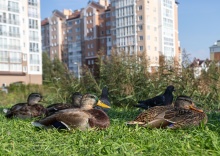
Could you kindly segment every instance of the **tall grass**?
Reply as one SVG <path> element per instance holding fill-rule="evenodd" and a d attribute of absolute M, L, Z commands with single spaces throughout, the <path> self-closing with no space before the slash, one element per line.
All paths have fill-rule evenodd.
<path fill-rule="evenodd" d="M 139 100 L 143 100 L 162 93 L 168 85 L 174 85 L 176 90 L 174 93 L 175 97 L 179 95 L 187 95 L 192 97 L 198 106 L 202 107 L 207 110 L 219 110 L 220 106 L 219 99 L 220 101 L 220 69 L 215 63 L 211 63 L 207 72 L 203 71 L 199 78 L 195 78 L 194 75 L 193 68 L 189 68 L 191 63 L 187 57 L 185 56 L 182 64 L 175 64 L 172 68 L 168 67 L 162 56 L 160 59 L 160 67 L 155 72 L 151 73 L 148 72 L 149 67 L 147 61 L 144 56 L 140 55 L 138 59 L 134 56 L 129 56 L 123 52 L 119 54 L 115 53 L 110 57 L 103 56 L 100 51 L 99 60 L 96 62 L 99 67 L 99 77 L 94 78 L 90 70 L 86 67 L 83 68 L 83 74 L 81 77 L 80 82 L 77 78 L 72 78 L 66 70 L 66 68 L 62 68 L 62 72 L 54 71 L 51 77 L 47 72 L 47 77 L 51 78 L 46 80 L 43 86 L 31 85 L 21 85 L 17 86 L 13 85 L 9 87 L 9 96 L 1 95 L 5 97 L 2 102 L 2 104 L 7 104 L 17 100 L 25 100 L 27 96 L 30 92 L 38 92 L 42 93 L 45 99 L 46 103 L 61 102 L 69 102 L 70 98 L 72 92 L 79 91 L 83 93 L 93 93 L 99 96 L 103 86 L 107 85 L 109 89 L 109 95 L 112 102 L 112 105 L 124 107 L 129 107 L 136 103 Z M 59 79 L 54 79 L 54 73 L 59 73 Z M 9 97 L 9 102 L 7 101 L 7 97 Z"/>

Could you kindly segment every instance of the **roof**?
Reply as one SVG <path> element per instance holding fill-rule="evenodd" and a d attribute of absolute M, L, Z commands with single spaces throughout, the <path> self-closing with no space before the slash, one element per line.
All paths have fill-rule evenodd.
<path fill-rule="evenodd" d="M 198 67 L 202 65 L 204 63 L 208 64 L 207 65 L 211 63 L 211 60 L 205 59 L 207 60 L 194 59 L 194 60 L 190 65 L 190 67 Z"/>
<path fill-rule="evenodd" d="M 53 13 L 54 15 L 59 17 L 62 18 L 66 18 L 66 17 L 63 13 L 58 10 L 54 10 Z"/>
<path fill-rule="evenodd" d="M 45 18 L 45 19 L 41 21 L 41 26 L 43 26 L 49 24 L 48 18 Z"/>
<path fill-rule="evenodd" d="M 67 20 L 67 21 L 70 20 L 78 18 L 80 18 L 81 11 L 76 11 L 72 13 L 73 14 L 69 16 Z"/>

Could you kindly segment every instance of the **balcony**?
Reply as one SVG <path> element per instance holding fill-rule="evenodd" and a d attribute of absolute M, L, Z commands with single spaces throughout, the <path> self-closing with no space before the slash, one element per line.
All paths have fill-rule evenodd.
<path fill-rule="evenodd" d="M 30 64 L 40 64 L 40 61 L 38 60 L 30 60 Z"/>
<path fill-rule="evenodd" d="M 39 52 L 39 49 L 34 48 L 36 49 L 30 48 L 29 51 L 32 52 Z"/>
<path fill-rule="evenodd" d="M 8 7 L 8 11 L 15 12 L 15 13 L 19 13 L 19 8 L 11 8 L 9 5 Z"/>
<path fill-rule="evenodd" d="M 16 58 L 10 58 L 10 63 L 22 63 L 22 59 Z"/>
<path fill-rule="evenodd" d="M 28 16 L 34 18 L 38 18 L 40 16 L 38 14 L 28 13 Z"/>
<path fill-rule="evenodd" d="M 33 41 L 39 41 L 39 37 L 29 36 L 29 39 Z"/>
<path fill-rule="evenodd" d="M 32 2 L 28 2 L 28 5 L 33 6 L 38 6 L 38 3 Z"/>
<path fill-rule="evenodd" d="M 9 58 L 7 57 L 0 57 L 0 62 L 2 62 L 7 63 L 9 60 Z"/>
<path fill-rule="evenodd" d="M 12 19 L 0 18 L 0 23 L 5 23 L 15 25 L 19 25 L 21 23 L 17 20 Z"/>

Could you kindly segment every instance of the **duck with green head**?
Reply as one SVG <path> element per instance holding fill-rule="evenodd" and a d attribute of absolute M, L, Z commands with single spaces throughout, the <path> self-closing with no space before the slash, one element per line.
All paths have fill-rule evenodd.
<path fill-rule="evenodd" d="M 72 92 L 71 99 L 72 100 L 71 103 L 58 103 L 52 104 L 48 106 L 47 107 L 48 115 L 50 115 L 56 112 L 64 109 L 75 108 L 80 108 L 81 106 L 80 102 L 82 97 L 82 94 L 79 92 L 74 92 L 73 94 Z"/>
<path fill-rule="evenodd" d="M 73 129 L 77 129 L 84 130 L 94 128 L 103 129 L 107 128 L 110 124 L 110 122 L 109 118 L 105 112 L 99 109 L 94 109 L 95 106 L 99 106 L 105 108 L 110 108 L 109 106 L 101 102 L 97 97 L 97 96 L 90 94 L 84 94 L 81 100 L 81 107 L 77 109 L 67 109 L 61 110 L 36 122 L 32 122 L 33 125 L 37 127 L 49 128 L 54 127 L 60 129 L 69 129 L 67 130 Z"/>
<path fill-rule="evenodd" d="M 11 107 L 11 108 L 2 110 L 7 114 L 5 116 L 8 118 L 16 117 L 24 119 L 27 118 L 38 117 L 45 116 L 47 114 L 47 110 L 46 109 L 43 105 L 37 103 L 39 102 L 43 99 L 42 95 L 38 93 L 31 93 L 28 97 L 27 102 L 21 103 L 16 104 Z"/>
<path fill-rule="evenodd" d="M 159 106 L 153 107 L 145 111 L 136 117 L 135 120 L 127 122 L 126 124 L 128 125 L 132 125 L 137 124 L 141 126 L 153 128 L 171 128 L 169 129 L 184 128 L 188 127 L 197 126 L 201 124 L 201 123 L 206 124 L 207 122 L 207 117 L 206 113 L 202 110 L 197 108 L 190 97 L 186 96 L 178 96 L 174 104 L 174 107 L 173 105 L 163 106 Z"/>

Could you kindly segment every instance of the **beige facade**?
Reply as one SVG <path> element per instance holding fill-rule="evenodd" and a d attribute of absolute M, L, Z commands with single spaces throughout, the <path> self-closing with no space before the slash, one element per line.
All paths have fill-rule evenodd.
<path fill-rule="evenodd" d="M 178 36 L 178 6 L 175 0 L 111 0 L 111 11 L 113 16 L 111 22 L 115 24 L 112 28 L 113 47 L 117 49 L 126 51 L 131 55 L 136 55 L 140 54 L 145 55 L 147 62 L 150 67 L 159 67 L 159 56 L 164 55 L 167 60 L 170 60 L 176 58 L 177 61 L 182 61 L 178 58 L 180 58 L 180 46 Z M 148 69 L 151 71 L 151 68 Z"/>
<path fill-rule="evenodd" d="M 5 0 L 0 2 L 0 63 L 0 85 L 4 84 L 8 85 L 17 82 L 27 84 L 31 83 L 34 84 L 42 84 L 42 60 L 41 45 L 40 7 L 40 0 L 25 0 L 21 1 L 13 0 Z"/>

